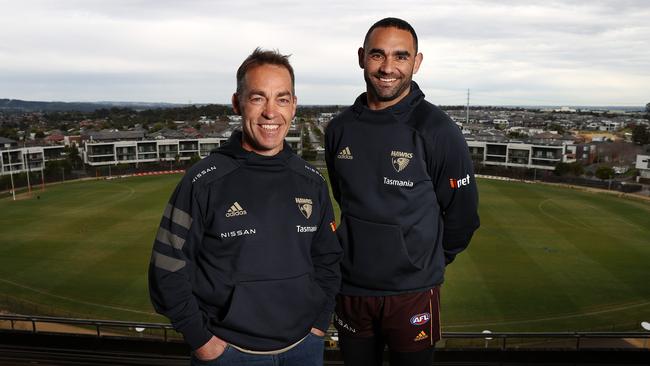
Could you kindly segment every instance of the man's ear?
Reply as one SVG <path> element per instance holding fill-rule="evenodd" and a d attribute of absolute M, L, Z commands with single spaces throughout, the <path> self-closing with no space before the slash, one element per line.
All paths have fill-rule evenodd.
<path fill-rule="evenodd" d="M 237 93 L 233 93 L 231 101 L 234 113 L 238 115 L 241 115 L 240 111 L 240 107 Z"/>
<path fill-rule="evenodd" d="M 413 74 L 416 74 L 418 71 L 422 61 L 423 61 L 423 55 L 422 53 L 418 53 L 415 57 L 414 67 L 413 70 Z"/>
<path fill-rule="evenodd" d="M 358 52 L 358 59 L 359 65 L 361 69 L 364 69 L 364 62 L 365 52 L 363 48 L 364 47 L 359 47 Z"/>
<path fill-rule="evenodd" d="M 295 119 L 297 108 L 297 96 L 293 96 L 293 110 L 292 121 L 294 117 Z"/>

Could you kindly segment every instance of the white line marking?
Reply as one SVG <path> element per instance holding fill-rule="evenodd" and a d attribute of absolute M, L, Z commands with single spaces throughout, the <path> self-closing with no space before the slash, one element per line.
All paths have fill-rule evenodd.
<path fill-rule="evenodd" d="M 52 294 L 40 289 L 24 285 L 8 280 L 4 279 L 0 279 L 0 281 L 17 287 L 25 289 L 44 295 L 65 300 L 76 303 L 98 307 L 140 314 L 153 315 L 158 315 L 155 313 L 142 311 L 126 308 L 95 303 L 80 300 L 68 297 L 57 295 Z"/>
<path fill-rule="evenodd" d="M 477 325 L 483 326 L 525 324 L 528 323 L 542 322 L 554 320 L 558 320 L 585 317 L 602 314 L 617 312 L 650 305 L 650 301 L 641 303 L 623 305 L 615 307 L 609 309 L 587 312 L 576 314 L 572 314 L 550 317 L 513 321 L 491 322 L 478 322 L 443 326 L 443 328 L 464 328 Z"/>

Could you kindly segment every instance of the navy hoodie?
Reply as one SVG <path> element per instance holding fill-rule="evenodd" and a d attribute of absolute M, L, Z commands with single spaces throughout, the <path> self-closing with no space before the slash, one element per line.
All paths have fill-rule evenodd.
<path fill-rule="evenodd" d="M 424 95 L 414 81 L 409 95 L 393 106 L 382 110 L 368 109 L 365 93 L 358 97 L 354 104 L 332 120 L 326 130 L 326 160 L 334 196 L 341 206 L 341 223 L 337 233 L 344 250 L 342 265 L 343 284 L 341 292 L 346 295 L 386 295 L 424 290 L 442 284 L 446 264 L 450 263 L 458 253 L 466 248 L 475 230 L 479 227 L 477 190 L 469 150 L 460 130 L 442 110 L 424 100 Z"/>
<path fill-rule="evenodd" d="M 326 183 L 318 171 L 294 154 L 286 143 L 279 154 L 269 157 L 246 151 L 241 147 L 241 132 L 235 132 L 227 143 L 189 169 L 175 190 L 164 212 L 154 245 L 149 270 L 149 284 L 151 300 L 156 310 L 170 319 L 173 325 L 183 336 L 192 349 L 200 347 L 215 335 L 234 345 L 257 351 L 277 350 L 293 344 L 309 333 L 311 327 L 327 330 L 334 304 L 334 297 L 340 287 L 340 268 L 341 248 L 336 238 L 333 213 Z"/>

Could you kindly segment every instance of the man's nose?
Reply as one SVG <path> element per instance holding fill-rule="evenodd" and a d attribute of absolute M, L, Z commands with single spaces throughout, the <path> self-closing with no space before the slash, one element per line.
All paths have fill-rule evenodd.
<path fill-rule="evenodd" d="M 262 114 L 264 118 L 269 119 L 269 120 L 274 118 L 275 116 L 275 108 L 274 101 L 270 99 L 265 103 L 265 105 Z"/>
<path fill-rule="evenodd" d="M 388 74 L 392 73 L 394 69 L 394 65 L 393 60 L 389 57 L 385 57 L 380 65 L 379 71 L 383 73 Z"/>

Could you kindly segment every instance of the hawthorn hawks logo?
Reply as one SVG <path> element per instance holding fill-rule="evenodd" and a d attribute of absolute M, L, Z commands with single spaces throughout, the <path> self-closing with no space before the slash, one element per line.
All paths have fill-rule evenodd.
<path fill-rule="evenodd" d="M 399 172 L 403 171 L 408 165 L 413 157 L 413 153 L 410 153 L 398 151 L 391 151 L 391 158 L 392 164 L 395 170 Z"/>
<path fill-rule="evenodd" d="M 306 219 L 309 219 L 312 213 L 313 205 L 313 203 L 311 199 L 305 198 L 297 198 L 296 196 L 295 200 L 301 213 L 305 216 Z"/>

